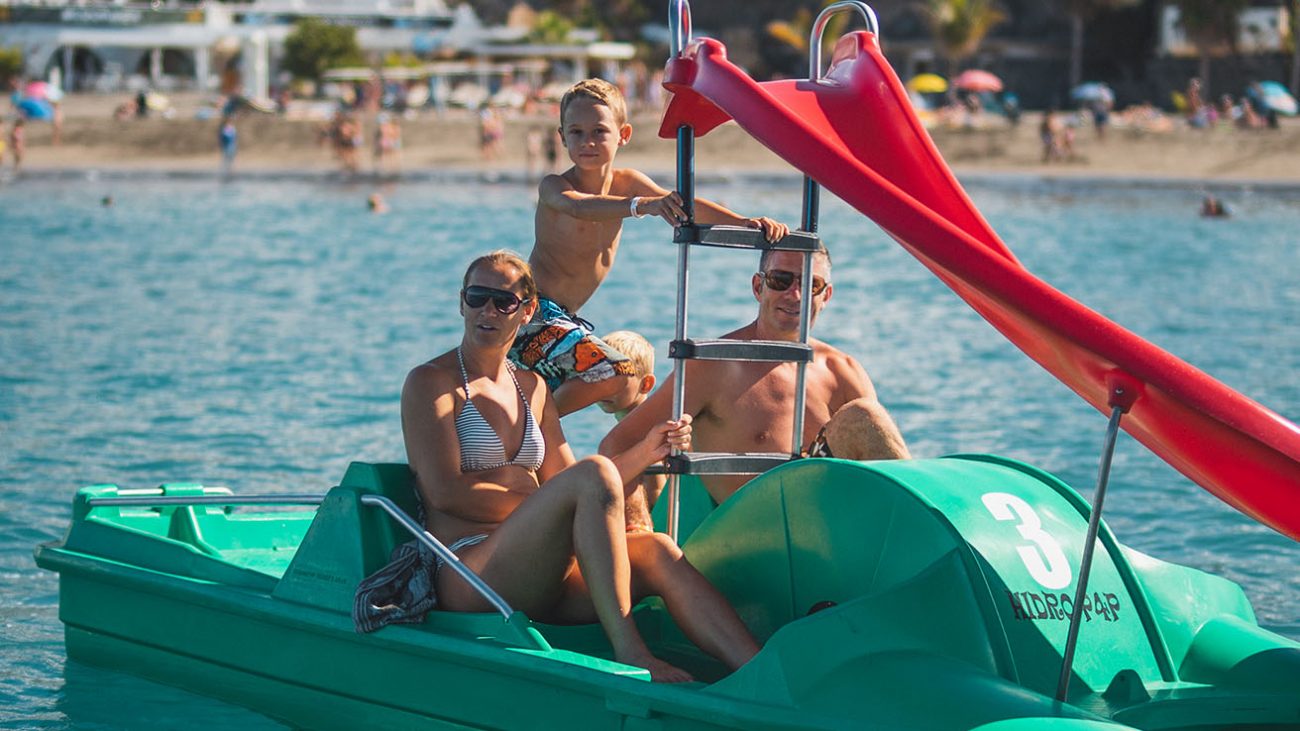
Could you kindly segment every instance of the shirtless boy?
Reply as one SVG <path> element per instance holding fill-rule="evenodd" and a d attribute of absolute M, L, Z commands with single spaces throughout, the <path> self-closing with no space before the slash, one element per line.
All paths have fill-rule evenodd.
<path fill-rule="evenodd" d="M 592 325 L 576 315 L 601 284 L 614 264 L 625 218 L 654 215 L 675 226 L 687 221 L 679 194 L 663 189 L 638 170 L 614 167 L 614 156 L 631 138 L 624 98 L 615 86 L 597 79 L 589 79 L 573 86 L 562 98 L 560 133 L 573 166 L 564 172 L 547 176 L 541 181 L 535 221 L 536 241 L 529 258 L 539 291 L 539 307 L 533 319 L 521 328 L 509 359 L 541 376 L 553 392 L 561 416 L 626 390 L 636 377 L 630 362 L 594 335 Z M 706 224 L 723 224 L 760 228 L 768 240 L 776 241 L 788 234 L 788 227 L 769 218 L 746 218 L 708 200 L 695 200 L 695 221 Z"/>
<path fill-rule="evenodd" d="M 791 446 L 797 365 L 793 363 L 710 361 L 687 361 L 684 412 L 694 415 L 693 448 L 703 452 L 782 452 L 805 451 L 812 456 L 834 456 L 849 459 L 902 459 L 911 458 L 900 432 L 880 402 L 868 375 L 855 358 L 821 341 L 809 337 L 815 360 L 807 365 L 804 432 L 800 447 Z M 797 341 L 799 329 L 803 253 L 787 251 L 767 251 L 761 256 L 759 272 L 752 277 L 752 291 L 760 307 L 755 321 L 724 336 L 731 339 Z M 644 434 L 647 424 L 668 419 L 672 407 L 673 381 L 671 375 L 661 388 L 627 416 L 600 443 L 601 454 L 615 453 Z M 823 251 L 813 255 L 812 316 L 813 321 L 832 296 L 830 256 Z M 704 476 L 702 480 L 714 501 L 720 504 L 751 478 L 746 476 Z"/>

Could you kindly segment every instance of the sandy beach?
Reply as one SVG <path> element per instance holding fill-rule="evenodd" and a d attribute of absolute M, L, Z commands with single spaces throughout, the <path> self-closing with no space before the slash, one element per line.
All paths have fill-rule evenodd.
<path fill-rule="evenodd" d="M 1041 114 L 1028 111 L 1014 129 L 998 117 L 983 128 L 930 130 L 940 150 L 959 176 L 1003 174 L 1048 177 L 1093 177 L 1196 182 L 1300 184 L 1300 119 L 1283 119 L 1279 130 L 1238 130 L 1227 126 L 1195 131 L 1176 119 L 1166 133 L 1114 126 L 1100 139 L 1089 125 L 1078 128 L 1073 159 L 1044 165 L 1038 131 Z M 65 102 L 65 120 L 61 144 L 52 144 L 50 123 L 29 123 L 26 171 L 35 176 L 80 170 L 218 173 L 217 119 L 195 119 L 203 99 L 176 97 L 172 118 L 112 119 L 112 108 L 124 99 L 112 96 L 71 96 Z M 505 176 L 526 176 L 526 138 L 530 130 L 545 130 L 556 124 L 552 113 L 506 119 L 504 145 L 499 158 L 487 162 L 480 157 L 477 119 L 468 111 L 456 110 L 440 117 L 429 111 L 401 120 L 402 148 L 398 169 L 407 174 L 435 174 L 440 171 L 479 172 Z M 234 167 L 236 174 L 302 173 L 327 174 L 341 166 L 320 139 L 321 122 L 247 112 L 239 117 L 239 151 Z M 790 167 L 730 122 L 697 142 L 698 172 L 725 175 L 752 173 L 778 174 L 791 172 Z M 633 117 L 634 139 L 619 157 L 620 164 L 644 169 L 667 183 L 674 168 L 674 142 L 657 138 L 658 115 L 646 113 Z M 361 153 L 361 173 L 374 172 L 369 145 Z M 371 139 L 374 121 L 363 120 L 366 141 Z"/>

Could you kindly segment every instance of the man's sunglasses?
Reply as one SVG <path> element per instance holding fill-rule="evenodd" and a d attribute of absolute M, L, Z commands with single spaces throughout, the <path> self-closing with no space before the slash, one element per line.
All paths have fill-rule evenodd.
<path fill-rule="evenodd" d="M 483 286 L 471 285 L 463 289 L 461 295 L 464 302 L 470 309 L 480 309 L 490 300 L 496 310 L 502 314 L 507 315 L 515 313 L 522 304 L 526 304 L 530 300 L 523 300 L 512 292 Z"/>
<path fill-rule="evenodd" d="M 785 291 L 795 284 L 801 282 L 801 275 L 785 270 L 774 269 L 759 273 L 763 276 L 766 287 L 773 291 Z M 811 291 L 813 296 L 820 295 L 826 288 L 828 284 L 821 276 L 813 275 Z"/>

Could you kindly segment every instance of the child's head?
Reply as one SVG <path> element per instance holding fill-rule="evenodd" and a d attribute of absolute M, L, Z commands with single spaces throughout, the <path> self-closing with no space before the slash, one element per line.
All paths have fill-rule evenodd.
<path fill-rule="evenodd" d="M 561 122 L 559 130 L 570 159 L 577 169 L 608 174 L 618 150 L 631 139 L 632 127 L 627 121 L 626 107 L 622 94 L 612 84 L 598 79 L 589 79 L 572 86 L 561 99 Z"/>
<path fill-rule="evenodd" d="M 654 365 L 654 354 L 652 345 L 641 335 L 632 331 L 623 330 L 610 333 L 602 338 L 610 347 L 629 358 L 635 369 L 635 376 L 628 388 L 612 397 L 599 402 L 600 408 L 607 413 L 620 414 L 625 413 L 641 403 L 653 389 L 656 381 L 653 373 Z"/>
<path fill-rule="evenodd" d="M 625 100 L 619 89 L 612 84 L 601 79 L 593 78 L 579 82 L 566 91 L 561 100 L 560 107 L 560 118 L 562 126 L 566 120 L 566 113 L 573 102 L 578 99 L 587 99 L 597 104 L 608 107 L 612 113 L 616 124 L 620 127 L 627 123 L 627 113 Z"/>

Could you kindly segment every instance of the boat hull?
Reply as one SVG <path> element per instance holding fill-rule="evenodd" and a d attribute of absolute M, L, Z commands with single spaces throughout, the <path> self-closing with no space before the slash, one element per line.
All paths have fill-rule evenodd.
<path fill-rule="evenodd" d="M 115 487 L 88 488 L 79 494 L 67 538 L 37 548 L 37 563 L 60 573 L 60 610 L 70 659 L 121 670 L 214 696 L 305 728 L 860 729 L 925 728 L 947 729 L 1238 728 L 1300 721 L 1300 646 L 1260 630 L 1236 585 L 1125 550 L 1104 530 L 1095 579 L 1098 598 L 1084 627 L 1069 705 L 1054 702 L 1049 690 L 1059 669 L 1061 622 L 1026 596 L 1023 557 L 980 495 L 1019 495 L 1043 517 L 1043 530 L 1064 538 L 1086 521 L 1086 503 L 1054 478 L 1008 459 L 977 457 L 867 464 L 809 459 L 771 471 L 703 520 L 684 546 L 688 556 L 731 600 L 765 647 L 748 665 L 731 674 L 691 645 L 655 599 L 638 606 L 635 619 L 653 650 L 704 681 L 677 686 L 648 683 L 645 671 L 616 663 L 598 625 L 559 627 L 532 623 L 518 615 L 431 612 L 424 622 L 358 634 L 349 615 L 355 584 L 379 566 L 402 537 L 387 518 L 363 506 L 362 495 L 409 495 L 406 466 L 356 464 L 316 511 L 242 513 L 210 508 L 123 508 L 89 505 L 90 498 L 117 495 Z"/>

